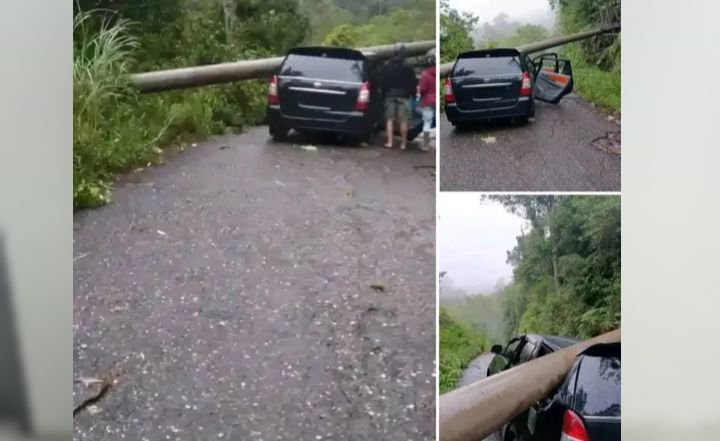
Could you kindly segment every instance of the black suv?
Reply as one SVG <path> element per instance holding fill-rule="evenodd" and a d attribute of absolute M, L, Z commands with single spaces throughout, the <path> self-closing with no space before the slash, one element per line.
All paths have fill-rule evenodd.
<path fill-rule="evenodd" d="M 270 135 L 277 141 L 283 140 L 291 130 L 331 133 L 348 136 L 360 142 L 370 142 L 374 133 L 384 127 L 384 107 L 379 78 L 380 65 L 358 50 L 330 47 L 299 47 L 291 50 L 284 59 L 276 75 L 272 77 L 268 93 L 267 117 Z M 413 140 L 422 130 L 422 117 L 414 114 L 409 128 L 408 139 Z"/>
<path fill-rule="evenodd" d="M 526 120 L 535 116 L 535 99 L 556 104 L 566 95 L 572 92 L 573 86 L 572 68 L 569 60 L 560 58 L 555 53 L 545 53 L 532 60 L 527 56 L 515 49 L 487 49 L 462 53 L 458 56 L 448 77 L 444 83 L 445 113 L 449 121 L 455 126 L 462 126 L 472 122 L 502 118 Z"/>
<path fill-rule="evenodd" d="M 504 349 L 499 345 L 495 345 L 491 348 L 491 352 L 495 354 L 489 365 L 486 376 L 490 376 L 518 365 L 577 343 L 577 340 L 563 337 L 527 334 L 516 337 L 511 340 Z"/>
<path fill-rule="evenodd" d="M 574 345 L 578 340 L 563 337 L 528 334 L 513 338 L 504 349 L 499 345 L 495 345 L 490 349 L 494 355 L 487 370 L 487 377 L 559 350 Z M 526 427 L 531 414 L 527 411 L 516 417 L 499 431 L 498 438 L 507 441 L 517 440 L 515 427 Z"/>
<path fill-rule="evenodd" d="M 621 434 L 621 343 L 593 345 L 578 356 L 570 372 L 558 390 L 547 399 L 524 412 L 523 417 L 517 419 L 505 430 L 504 441 L 620 441 Z"/>

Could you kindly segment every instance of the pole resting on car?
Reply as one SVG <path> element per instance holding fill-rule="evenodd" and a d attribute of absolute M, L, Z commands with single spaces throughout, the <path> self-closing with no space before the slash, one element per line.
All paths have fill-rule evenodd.
<path fill-rule="evenodd" d="M 548 49 L 569 43 L 589 38 L 600 34 L 618 32 L 621 28 L 619 24 L 614 24 L 598 28 L 565 36 L 556 37 L 538 42 L 520 46 L 515 49 L 524 54 L 528 54 Z M 439 74 L 440 78 L 444 78 L 448 76 L 453 66 L 453 62 L 441 64 L 439 70 Z"/>
<path fill-rule="evenodd" d="M 573 366 L 575 358 L 586 349 L 598 343 L 620 343 L 621 333 L 619 329 L 594 338 L 587 340 L 492 376 L 480 381 L 441 395 L 439 399 L 439 413 L 440 441 L 480 441 L 498 430 L 505 424 L 558 387 Z"/>
<path fill-rule="evenodd" d="M 189 88 L 245 80 L 271 78 L 285 57 L 276 57 L 264 59 L 236 61 L 211 65 L 189 67 L 134 74 L 130 76 L 131 83 L 140 93 L 148 93 Z M 423 55 L 429 50 L 435 47 L 435 40 L 403 43 L 407 56 L 418 56 Z M 395 44 L 357 49 L 371 59 L 386 59 L 391 57 Z"/>

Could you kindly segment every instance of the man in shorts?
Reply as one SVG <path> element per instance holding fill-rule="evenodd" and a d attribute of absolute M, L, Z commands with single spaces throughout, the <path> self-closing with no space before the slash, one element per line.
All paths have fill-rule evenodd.
<path fill-rule="evenodd" d="M 399 124 L 401 137 L 401 150 L 405 149 L 407 145 L 408 122 L 411 117 L 410 101 L 415 95 L 417 91 L 417 80 L 413 68 L 406 63 L 406 51 L 404 45 L 397 45 L 394 50 L 394 55 L 384 68 L 382 78 L 382 88 L 385 98 L 386 130 L 387 135 L 386 148 L 393 148 L 394 123 Z"/>

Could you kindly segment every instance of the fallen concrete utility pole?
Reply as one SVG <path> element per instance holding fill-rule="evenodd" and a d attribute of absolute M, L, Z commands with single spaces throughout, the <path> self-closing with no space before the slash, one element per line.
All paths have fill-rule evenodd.
<path fill-rule="evenodd" d="M 439 403 L 440 441 L 481 441 L 498 430 L 505 424 L 543 398 L 560 385 L 571 369 L 578 354 L 590 346 L 599 343 L 620 342 L 621 333 L 618 329 L 510 369 L 440 396 Z"/>
<path fill-rule="evenodd" d="M 156 71 L 131 75 L 131 83 L 142 93 L 147 93 L 189 88 L 244 80 L 268 78 L 278 69 L 284 57 L 231 62 L 211 65 Z M 392 56 L 395 44 L 363 48 L 359 49 L 370 58 L 377 59 L 386 59 Z M 424 54 L 435 47 L 435 41 L 422 41 L 418 42 L 404 43 L 408 56 L 419 56 Z"/>
<path fill-rule="evenodd" d="M 619 32 L 621 28 L 619 24 L 617 25 L 612 25 L 594 29 L 565 36 L 561 36 L 538 42 L 520 46 L 515 48 L 522 53 L 528 54 L 549 49 L 558 46 L 588 38 L 605 33 Z M 444 78 L 448 76 L 453 66 L 454 62 L 445 63 L 440 66 L 440 77 Z"/>

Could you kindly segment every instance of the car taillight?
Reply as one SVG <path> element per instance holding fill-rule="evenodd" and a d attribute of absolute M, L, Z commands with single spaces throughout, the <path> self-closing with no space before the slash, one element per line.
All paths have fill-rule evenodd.
<path fill-rule="evenodd" d="M 268 90 L 268 105 L 275 105 L 279 104 L 279 100 L 277 80 L 277 76 L 274 75 L 271 80 Z"/>
<path fill-rule="evenodd" d="M 530 96 L 531 94 L 532 89 L 531 84 L 529 73 L 525 71 L 522 76 L 522 84 L 520 92 L 520 96 Z"/>
<path fill-rule="evenodd" d="M 445 102 L 447 103 L 451 103 L 455 102 L 455 99 L 451 82 L 449 78 L 446 78 L 445 82 L 444 93 Z"/>
<path fill-rule="evenodd" d="M 562 433 L 560 441 L 590 441 L 584 424 L 581 418 L 574 412 L 566 409 L 563 420 Z"/>
<path fill-rule="evenodd" d="M 361 86 L 355 106 L 355 110 L 361 111 L 365 111 L 368 109 L 370 100 L 370 86 L 369 82 L 364 82 Z"/>

